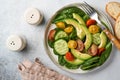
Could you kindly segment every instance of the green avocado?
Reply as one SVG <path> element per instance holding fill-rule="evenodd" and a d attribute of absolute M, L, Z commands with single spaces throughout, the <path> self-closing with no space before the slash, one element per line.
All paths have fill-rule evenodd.
<path fill-rule="evenodd" d="M 80 17 L 77 13 L 73 13 L 73 18 L 74 18 L 81 24 L 86 25 L 84 21 L 81 16 Z"/>
<path fill-rule="evenodd" d="M 81 26 L 80 25 L 76 20 L 68 18 L 68 19 L 63 20 L 68 24 L 70 24 L 74 26 L 77 32 L 77 36 L 81 39 L 83 39 L 85 37 L 85 33 Z"/>
<path fill-rule="evenodd" d="M 86 34 L 86 39 L 84 45 L 85 45 L 85 49 L 88 50 L 92 43 L 92 35 L 91 34 L 85 25 L 83 25 L 79 24 L 76 20 L 72 19 L 65 19 L 64 21 L 68 24 L 70 24 L 74 26 L 76 28 L 77 32 L 77 36 L 81 39 L 83 39 L 85 36 Z"/>
<path fill-rule="evenodd" d="M 91 58 L 92 56 L 86 53 L 82 53 L 74 49 L 71 49 L 71 52 L 74 56 L 75 57 L 82 60 L 87 60 Z"/>
<path fill-rule="evenodd" d="M 103 48 L 102 47 L 104 48 L 106 46 L 107 42 L 107 37 L 105 33 L 103 32 L 101 32 L 100 36 L 101 42 L 99 46 L 99 48 Z"/>
<path fill-rule="evenodd" d="M 77 20 L 79 23 L 80 25 L 81 23 L 81 26 L 84 31 L 86 35 L 86 40 L 84 44 L 85 46 L 86 51 L 91 45 L 92 43 L 92 36 L 90 32 L 88 30 L 86 26 L 85 22 L 82 18 L 82 17 L 77 14 L 73 13 L 73 18 Z"/>
<path fill-rule="evenodd" d="M 84 61 L 85 60 L 76 59 L 73 61 L 68 61 L 64 55 L 64 57 L 65 61 L 69 63 L 70 64 L 75 65 L 79 65 L 83 63 Z"/>
<path fill-rule="evenodd" d="M 85 49 L 88 50 L 92 43 L 92 41 L 93 39 L 91 34 L 86 26 L 82 25 L 81 26 L 84 31 L 86 35 L 86 39 L 84 45 L 85 45 Z"/>

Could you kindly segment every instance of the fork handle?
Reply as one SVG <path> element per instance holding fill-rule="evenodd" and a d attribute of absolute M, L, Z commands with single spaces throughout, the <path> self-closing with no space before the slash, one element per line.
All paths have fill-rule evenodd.
<path fill-rule="evenodd" d="M 109 39 L 113 42 L 116 47 L 120 50 L 120 43 L 116 37 L 107 29 L 103 30 L 106 34 Z"/>

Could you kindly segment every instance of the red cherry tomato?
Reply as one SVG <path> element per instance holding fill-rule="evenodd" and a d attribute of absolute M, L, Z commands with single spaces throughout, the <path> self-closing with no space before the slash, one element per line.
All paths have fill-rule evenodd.
<path fill-rule="evenodd" d="M 73 61 L 74 60 L 74 56 L 71 54 L 73 53 L 67 52 L 65 56 L 68 61 Z"/>
<path fill-rule="evenodd" d="M 88 28 L 90 25 L 95 25 L 97 23 L 96 20 L 92 19 L 88 19 L 90 20 L 87 20 L 86 24 Z"/>
<path fill-rule="evenodd" d="M 98 51 L 98 55 L 99 57 L 102 53 L 103 52 L 105 51 L 105 48 L 99 48 Z"/>
<path fill-rule="evenodd" d="M 54 30 L 54 29 L 50 31 L 48 37 L 49 40 L 52 41 L 54 40 L 54 37 L 56 30 Z"/>

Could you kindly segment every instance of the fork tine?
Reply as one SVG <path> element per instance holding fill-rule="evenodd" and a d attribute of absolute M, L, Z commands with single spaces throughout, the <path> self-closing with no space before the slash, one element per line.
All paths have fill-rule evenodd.
<path fill-rule="evenodd" d="M 89 16 L 89 13 L 87 9 L 86 9 L 84 5 L 80 5 L 82 10 L 86 12 L 84 13 L 87 13 Z"/>
<path fill-rule="evenodd" d="M 86 12 L 90 17 L 91 15 L 91 14 L 95 13 L 90 9 L 92 8 L 90 8 L 85 4 L 86 5 L 81 5 L 81 10 L 82 8 L 84 12 L 85 10 L 85 14 Z"/>
<path fill-rule="evenodd" d="M 84 7 L 85 8 L 88 15 L 91 15 L 93 13 L 85 4 Z"/>
<path fill-rule="evenodd" d="M 84 1 L 84 5 L 85 4 L 89 7 L 92 12 L 95 11 L 97 11 L 87 3 Z"/>

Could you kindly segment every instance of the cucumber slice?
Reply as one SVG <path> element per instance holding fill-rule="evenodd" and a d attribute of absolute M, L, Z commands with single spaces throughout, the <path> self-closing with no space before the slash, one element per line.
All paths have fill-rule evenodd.
<path fill-rule="evenodd" d="M 55 40 L 54 46 L 54 50 L 60 55 L 65 55 L 69 50 L 67 43 L 64 39 L 60 39 L 56 41 Z"/>
<path fill-rule="evenodd" d="M 66 34 L 64 31 L 60 30 L 57 32 L 56 32 L 55 36 L 55 40 L 62 38 L 68 38 L 67 32 Z"/>
<path fill-rule="evenodd" d="M 92 35 L 93 37 L 93 43 L 97 45 L 99 45 L 101 42 L 100 33 L 97 33 Z"/>

